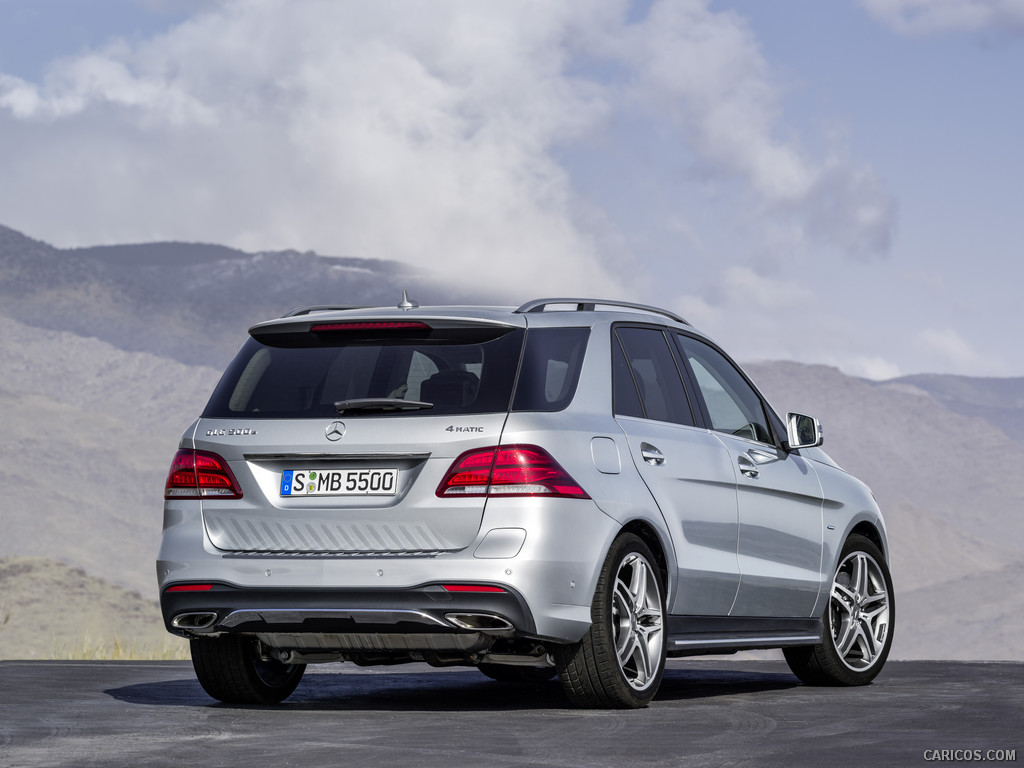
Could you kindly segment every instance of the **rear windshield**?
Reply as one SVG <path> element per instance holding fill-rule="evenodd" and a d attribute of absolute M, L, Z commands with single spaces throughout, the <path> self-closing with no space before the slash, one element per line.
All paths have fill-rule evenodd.
<path fill-rule="evenodd" d="M 570 403 L 577 383 L 588 331 L 584 329 L 540 329 L 529 332 L 528 351 L 523 355 L 524 329 L 501 330 L 484 334 L 453 334 L 449 339 L 434 331 L 429 339 L 387 339 L 359 340 L 339 334 L 335 339 L 319 339 L 314 346 L 294 335 L 266 343 L 250 337 L 227 369 L 202 415 L 207 418 L 244 417 L 251 418 L 337 418 L 336 401 L 372 398 L 394 398 L 432 403 L 431 409 L 399 411 L 405 417 L 421 415 L 471 414 L 508 412 L 522 356 L 524 368 L 515 410 L 558 410 Z M 380 416 L 382 411 L 345 411 L 345 418 L 367 415 Z"/>

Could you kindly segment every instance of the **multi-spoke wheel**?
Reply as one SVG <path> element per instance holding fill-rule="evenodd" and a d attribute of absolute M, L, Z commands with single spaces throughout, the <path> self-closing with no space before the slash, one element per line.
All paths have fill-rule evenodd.
<path fill-rule="evenodd" d="M 862 685 L 870 682 L 878 674 L 885 662 L 892 644 L 895 612 L 892 580 L 884 558 L 876 546 L 868 538 L 852 534 L 843 548 L 832 584 L 829 602 L 824 615 L 825 631 L 822 643 L 817 646 L 786 649 L 785 655 L 791 669 L 805 683 L 819 685 Z"/>
<path fill-rule="evenodd" d="M 564 689 L 575 706 L 633 708 L 645 706 L 654 696 L 661 682 L 665 665 L 664 603 L 662 581 L 654 556 L 644 541 L 633 534 L 623 534 L 613 543 L 599 578 L 592 610 L 593 624 L 580 643 L 556 648 L 554 655 Z"/>

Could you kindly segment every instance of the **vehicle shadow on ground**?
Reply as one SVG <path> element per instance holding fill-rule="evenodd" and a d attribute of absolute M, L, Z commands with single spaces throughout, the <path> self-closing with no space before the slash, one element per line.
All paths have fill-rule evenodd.
<path fill-rule="evenodd" d="M 549 710 L 572 709 L 557 679 L 542 683 L 502 683 L 486 679 L 477 671 L 447 671 L 422 674 L 413 673 L 319 674 L 307 675 L 292 696 L 279 706 L 228 705 L 213 701 L 195 680 L 178 680 L 143 683 L 103 691 L 113 698 L 130 704 L 151 706 L 206 707 L 217 709 L 234 709 L 312 711 L 411 711 L 434 712 Z M 698 670 L 667 670 L 655 703 L 661 702 L 756 694 L 787 689 L 801 685 L 792 674 Z"/>

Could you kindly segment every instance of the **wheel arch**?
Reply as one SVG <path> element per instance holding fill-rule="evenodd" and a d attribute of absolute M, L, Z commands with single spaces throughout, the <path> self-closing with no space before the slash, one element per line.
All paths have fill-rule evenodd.
<path fill-rule="evenodd" d="M 861 535 L 870 540 L 881 551 L 887 562 L 891 559 L 890 558 L 885 538 L 877 527 L 872 522 L 864 520 L 860 522 L 851 529 L 847 535 L 847 539 L 852 535 L 857 534 Z"/>
<path fill-rule="evenodd" d="M 620 529 L 619 534 L 626 533 L 631 533 L 637 536 L 647 544 L 656 559 L 656 564 L 661 574 L 666 591 L 666 605 L 670 604 L 667 597 L 673 581 L 670 577 L 666 548 L 657 529 L 646 520 L 636 519 L 626 524 Z"/>

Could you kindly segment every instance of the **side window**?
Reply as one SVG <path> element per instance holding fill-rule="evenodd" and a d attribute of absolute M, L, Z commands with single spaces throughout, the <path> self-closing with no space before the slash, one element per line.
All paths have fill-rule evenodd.
<path fill-rule="evenodd" d="M 639 415 L 629 412 L 636 409 L 632 399 L 628 394 L 627 377 L 631 374 L 642 405 L 643 415 L 649 419 L 693 426 L 695 423 L 676 363 L 664 334 L 660 330 L 645 328 L 620 328 L 615 332 L 621 342 L 624 355 L 615 366 L 616 388 L 616 413 L 623 415 Z"/>
<path fill-rule="evenodd" d="M 691 368 L 702 395 L 714 430 L 766 443 L 773 443 L 764 408 L 760 398 L 730 361 L 711 346 L 687 336 L 677 335 L 676 339 Z"/>
<path fill-rule="evenodd" d="M 619 341 L 613 336 L 612 342 L 613 372 L 613 411 L 615 415 L 643 418 L 644 412 L 632 373 Z"/>
<path fill-rule="evenodd" d="M 561 410 L 567 407 L 575 394 L 590 333 L 588 328 L 542 328 L 528 330 L 513 406 L 514 411 L 530 411 L 551 412 Z"/>

